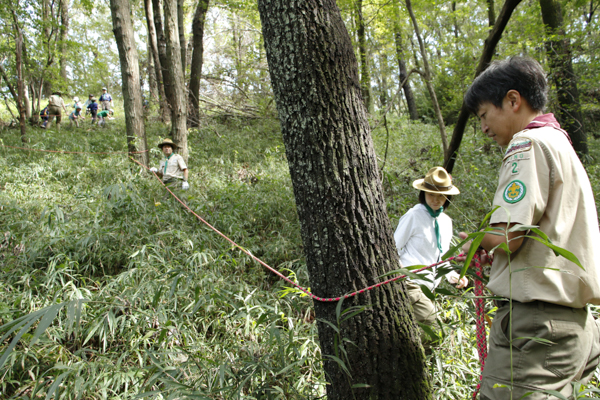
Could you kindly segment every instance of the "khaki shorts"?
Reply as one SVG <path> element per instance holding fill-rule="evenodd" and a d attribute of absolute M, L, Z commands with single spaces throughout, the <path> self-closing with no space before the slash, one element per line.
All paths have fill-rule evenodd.
<path fill-rule="evenodd" d="M 434 325 L 436 318 L 435 311 L 435 307 L 432 301 L 424 294 L 419 285 L 411 281 L 406 281 L 407 292 L 411 302 L 416 321 L 428 325 Z"/>
<path fill-rule="evenodd" d="M 600 354 L 600 331 L 598 325 L 587 308 L 577 309 L 536 301 L 529 303 L 513 302 L 512 323 L 512 369 L 513 383 L 512 398 L 509 388 L 504 387 L 494 388 L 495 384 L 511 386 L 511 348 L 509 338 L 509 306 L 507 302 L 499 307 L 491 328 L 489 340 L 489 350 L 483 374 L 481 393 L 481 400 L 497 400 L 520 399 L 528 393 L 535 392 L 523 398 L 527 400 L 556 399 L 558 398 L 539 391 L 544 390 L 553 390 L 559 392 L 568 398 L 572 393 L 571 381 L 587 382 L 598 365 Z M 539 338 L 547 342 L 543 343 L 530 338 Z"/>
<path fill-rule="evenodd" d="M 48 111 L 50 116 L 49 118 L 49 122 L 53 122 L 54 117 L 56 117 L 56 123 L 59 124 L 61 123 L 62 111 L 61 107 L 49 105 L 48 107 Z"/>

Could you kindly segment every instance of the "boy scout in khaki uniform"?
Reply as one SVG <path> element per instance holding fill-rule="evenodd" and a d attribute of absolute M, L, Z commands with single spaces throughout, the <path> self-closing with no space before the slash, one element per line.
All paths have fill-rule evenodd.
<path fill-rule="evenodd" d="M 149 169 L 163 179 L 163 183 L 171 187 L 181 188 L 181 189 L 185 190 L 189 189 L 188 176 L 188 169 L 183 157 L 173 152 L 178 146 L 169 138 L 163 140 L 158 146 L 163 152 L 165 159 L 160 162 L 159 169 L 153 168 Z"/>
<path fill-rule="evenodd" d="M 547 98 L 547 86 L 542 67 L 535 61 L 527 58 L 515 57 L 508 60 L 494 63 L 475 80 L 465 96 L 465 103 L 480 119 L 483 132 L 506 148 L 493 205 L 501 207 L 491 216 L 490 225 L 504 229 L 519 225 L 538 225 L 552 243 L 573 253 L 579 260 L 585 270 L 565 258 L 556 256 L 550 248 L 535 240 L 521 237 L 525 232 L 508 232 L 510 257 L 500 248 L 495 251 L 488 287 L 493 294 L 507 300 L 497 301 L 498 309 L 490 331 L 489 352 L 483 374 L 481 399 L 518 399 L 533 391 L 526 399 L 530 400 L 558 398 L 542 391 L 554 390 L 567 397 L 572 395 L 571 381 L 588 382 L 598 364 L 600 353 L 600 330 L 588 308 L 587 304 L 600 304 L 600 234 L 594 197 L 588 177 L 571 144 L 568 134 L 562 130 L 552 114 L 542 114 Z M 486 234 L 482 243 L 483 249 L 490 251 L 507 239 L 503 236 Z M 513 300 L 512 319 L 509 323 L 509 297 Z M 505 386 L 493 388 L 497 384 Z"/>

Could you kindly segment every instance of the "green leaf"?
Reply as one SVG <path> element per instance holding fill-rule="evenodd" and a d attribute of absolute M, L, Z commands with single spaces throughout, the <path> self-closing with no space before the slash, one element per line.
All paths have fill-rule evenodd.
<path fill-rule="evenodd" d="M 581 264 L 577 257 L 572 253 L 565 249 L 555 245 L 541 238 L 534 236 L 525 236 L 531 238 L 543 244 L 553 250 L 557 256 L 559 255 L 574 263 L 580 268 L 585 271 L 585 268 Z"/>
<path fill-rule="evenodd" d="M 47 311 L 44 314 L 37 328 L 31 341 L 30 342 L 30 346 L 36 343 L 39 338 L 44 331 L 51 325 L 55 318 L 58 313 L 66 303 L 59 303 L 46 308 Z"/>
<path fill-rule="evenodd" d="M 58 376 L 54 382 L 50 387 L 48 390 L 45 400 L 49 400 L 54 394 L 55 399 L 59 399 L 58 393 L 58 389 L 60 384 L 65 377 L 71 373 L 71 371 L 67 371 Z M 56 396 L 55 394 L 56 391 Z"/>

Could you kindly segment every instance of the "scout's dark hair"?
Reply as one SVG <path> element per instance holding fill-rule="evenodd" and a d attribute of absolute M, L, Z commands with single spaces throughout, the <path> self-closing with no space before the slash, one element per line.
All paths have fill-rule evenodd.
<path fill-rule="evenodd" d="M 477 77 L 465 95 L 464 100 L 466 107 L 475 115 L 481 105 L 488 102 L 498 108 L 502 107 L 503 100 L 509 90 L 516 90 L 528 103 L 535 111 L 543 111 L 547 101 L 547 85 L 545 73 L 538 62 L 528 57 L 515 56 L 502 61 L 495 61 L 482 73 Z"/>
<path fill-rule="evenodd" d="M 421 204 L 426 205 L 427 203 L 426 204 L 425 194 L 426 192 L 421 190 L 420 192 L 419 190 L 419 201 Z M 452 197 L 453 196 L 446 196 L 447 198 L 446 202 L 443 204 L 444 210 L 447 210 L 451 203 Z"/>

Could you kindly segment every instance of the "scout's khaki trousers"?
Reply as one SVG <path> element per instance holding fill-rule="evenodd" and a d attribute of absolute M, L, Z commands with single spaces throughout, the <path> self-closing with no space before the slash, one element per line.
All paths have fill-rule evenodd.
<path fill-rule="evenodd" d="M 483 374 L 481 393 L 481 400 L 503 400 L 524 398 L 526 400 L 557 399 L 557 397 L 540 391 L 545 390 L 554 390 L 569 398 L 572 394 L 571 382 L 576 381 L 586 383 L 592 375 L 600 360 L 600 329 L 587 308 L 576 309 L 538 301 L 527 303 L 513 302 L 512 327 L 509 321 L 509 303 L 505 302 L 499 307 L 491 328 L 489 342 L 489 350 Z M 509 388 L 511 384 L 511 349 L 509 336 L 512 329 L 512 365 L 513 387 L 512 394 Z M 541 338 L 543 342 L 530 338 Z M 506 387 L 493 387 L 502 384 Z"/>

